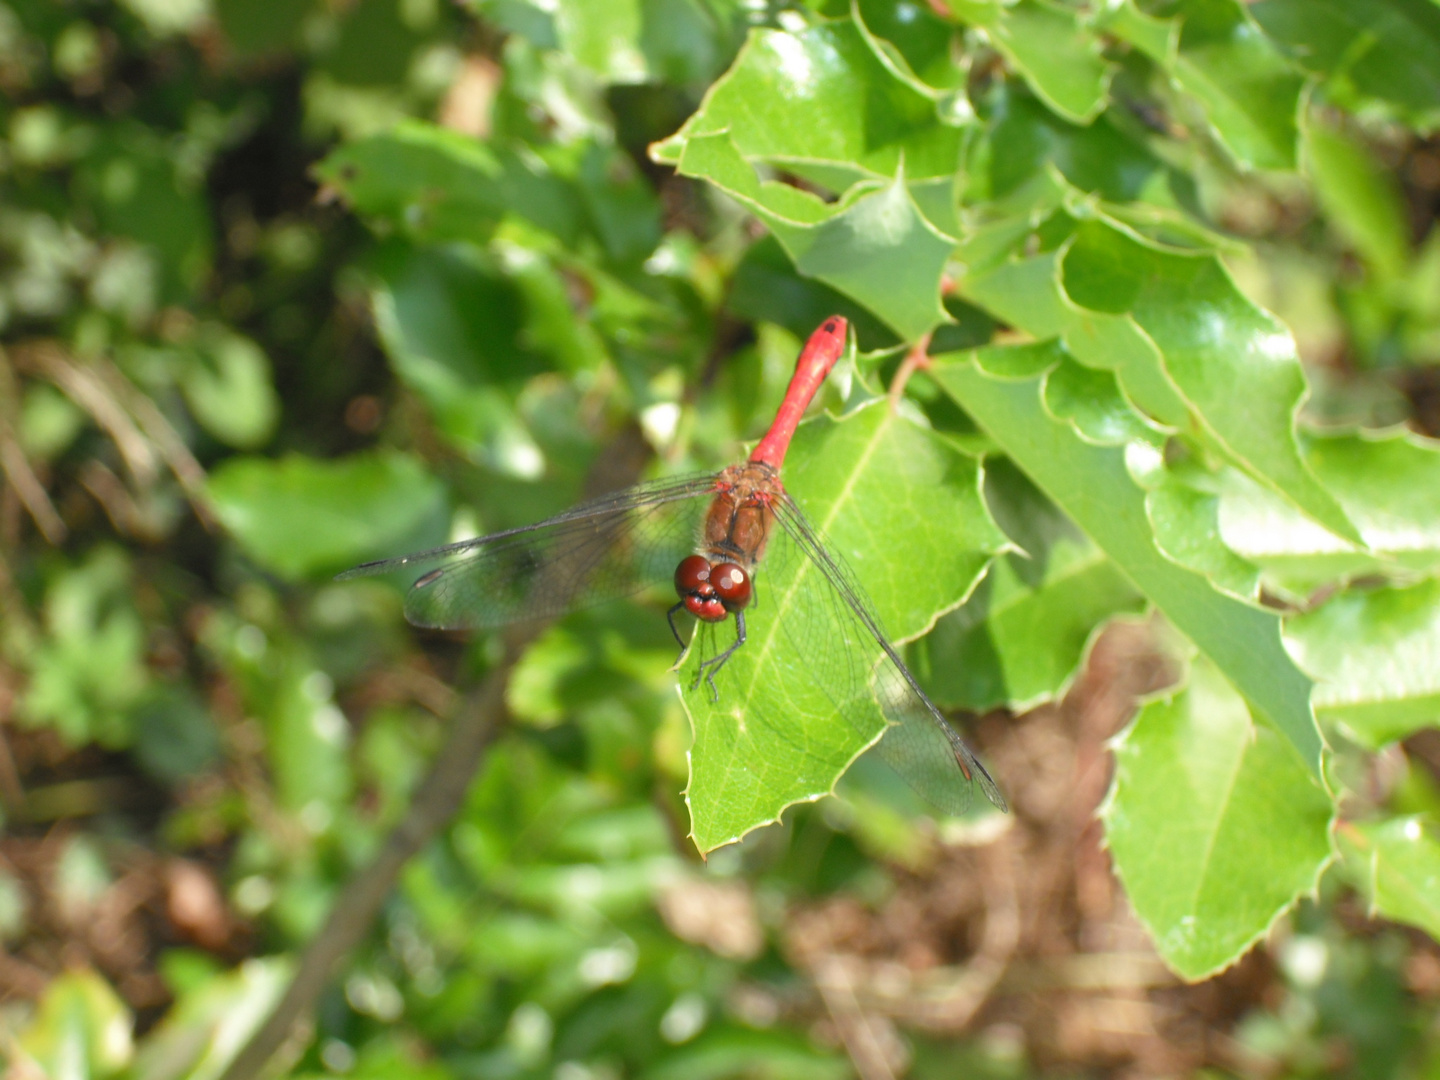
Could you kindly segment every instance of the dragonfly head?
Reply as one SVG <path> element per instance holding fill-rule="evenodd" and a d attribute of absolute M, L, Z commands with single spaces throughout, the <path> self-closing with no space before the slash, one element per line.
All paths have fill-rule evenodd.
<path fill-rule="evenodd" d="M 675 588 L 685 607 L 691 614 L 704 621 L 717 622 L 723 620 L 731 613 L 743 610 L 752 599 L 753 589 L 749 574 L 735 562 L 711 563 L 702 555 L 690 555 L 681 561 L 675 573 Z"/>

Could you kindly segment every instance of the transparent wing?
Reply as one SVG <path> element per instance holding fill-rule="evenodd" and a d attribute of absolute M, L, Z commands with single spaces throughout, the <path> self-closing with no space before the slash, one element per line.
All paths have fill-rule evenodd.
<path fill-rule="evenodd" d="M 841 715 L 860 731 L 872 730 L 870 694 L 890 725 L 876 748 L 882 759 L 923 798 L 947 814 L 958 815 L 968 809 L 976 786 L 1001 811 L 1008 805 L 987 770 L 924 693 L 887 638 L 874 608 L 852 571 L 837 555 L 833 555 L 787 493 L 774 500 L 775 514 L 786 538 L 819 572 L 820 581 L 811 573 L 801 588 L 801 618 L 785 630 L 819 680 L 826 683 Z M 789 544 L 773 545 L 767 563 Z"/>
<path fill-rule="evenodd" d="M 441 629 L 491 628 L 518 621 L 544 619 L 634 593 L 648 585 L 670 581 L 680 559 L 693 551 L 699 524 L 714 488 L 715 475 L 709 473 L 644 483 L 582 504 L 539 523 L 404 556 L 364 564 L 338 575 L 341 579 L 428 568 L 412 585 L 405 600 L 405 617 L 416 626 Z"/>

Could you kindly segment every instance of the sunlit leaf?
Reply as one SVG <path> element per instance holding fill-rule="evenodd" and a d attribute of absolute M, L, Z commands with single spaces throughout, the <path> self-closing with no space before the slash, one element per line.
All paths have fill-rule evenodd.
<path fill-rule="evenodd" d="M 1440 563 L 1440 451 L 1434 442 L 1400 429 L 1376 432 L 1307 432 L 1302 439 L 1303 454 L 1312 472 L 1339 501 L 1366 541 L 1368 550 L 1361 550 L 1311 522 L 1274 494 L 1231 472 L 1220 481 L 1219 531 L 1226 545 L 1249 561 L 1263 567 L 1275 583 L 1301 595 L 1326 582 L 1367 573 L 1426 572 Z"/>
<path fill-rule="evenodd" d="M 939 282 L 955 241 L 937 231 L 921 212 L 902 179 L 859 192 L 853 199 L 831 205 L 809 193 L 778 182 L 761 182 L 739 153 L 729 133 L 688 138 L 678 166 L 682 174 L 705 178 L 720 187 L 768 225 L 801 273 L 829 285 L 866 306 L 905 338 L 916 338 L 947 318 L 939 301 Z"/>
<path fill-rule="evenodd" d="M 750 636 L 715 680 L 719 699 L 713 701 L 705 684 L 689 690 L 701 653 L 726 647 L 735 631 L 729 622 L 700 631 L 679 676 L 694 732 L 687 792 L 694 842 L 706 852 L 779 817 L 785 807 L 829 793 L 842 772 L 883 731 L 884 719 L 873 699 L 867 667 L 881 656 L 873 641 L 843 639 L 851 627 L 827 614 L 836 599 L 814 565 L 783 536 L 776 535 L 755 579 L 759 597 L 746 612 Z M 893 414 L 882 401 L 840 421 L 822 420 L 800 428 L 785 469 L 785 484 L 834 553 L 850 563 L 895 642 L 923 633 L 939 614 L 961 602 L 1006 539 L 990 519 L 981 496 L 979 465 Z M 867 730 L 844 721 L 840 713 L 853 698 L 853 714 L 874 713 Z M 855 678 L 838 659 L 847 646 L 863 658 Z M 814 606 L 799 607 L 807 597 L 818 598 Z M 824 677 L 836 677 L 836 685 L 820 685 Z"/>
<path fill-rule="evenodd" d="M 1112 67 L 1102 58 L 1100 40 L 1072 9 L 1042 0 L 1023 0 L 1014 4 L 993 3 L 986 0 L 947 0 L 949 8 L 960 20 L 985 30 L 993 43 L 1049 107 L 1073 123 L 1088 123 L 1104 108 Z"/>
<path fill-rule="evenodd" d="M 1314 704 L 1320 717 L 1339 723 L 1361 743 L 1374 749 L 1440 721 L 1440 581 L 1431 579 L 1403 588 L 1352 588 L 1333 597 L 1315 610 L 1292 616 L 1285 624 L 1286 643 L 1297 664 L 1315 679 Z"/>
<path fill-rule="evenodd" d="M 764 161 L 803 169 L 823 165 L 834 171 L 842 189 L 858 178 L 895 177 L 901 168 L 911 180 L 951 174 L 959 163 L 960 128 L 938 122 L 934 98 L 901 79 L 886 67 L 854 24 L 847 20 L 825 21 L 797 33 L 771 30 L 754 30 L 729 70 L 711 88 L 699 109 L 676 134 L 651 148 L 656 159 L 677 165 L 688 142 L 727 131 L 738 156 L 747 161 Z"/>
<path fill-rule="evenodd" d="M 1254 721 L 1245 701 L 1207 661 L 1192 665 L 1187 687 L 1181 694 L 1148 703 L 1115 744 L 1116 772 L 1114 787 L 1102 812 L 1108 846 L 1132 904 L 1168 965 L 1187 980 L 1202 979 L 1236 961 L 1302 895 L 1313 892 L 1331 856 L 1329 830 L 1334 811 L 1331 801 L 1267 723 Z"/>
<path fill-rule="evenodd" d="M 1090 310 L 1115 314 L 1129 313 L 1162 352 L 1166 373 L 1213 435 L 1245 470 L 1286 497 L 1337 535 L 1359 541 L 1359 535 L 1336 499 L 1319 483 L 1302 458 L 1294 432 L 1294 417 L 1306 390 L 1293 338 L 1281 323 L 1241 294 L 1216 256 L 1173 253 L 1142 242 L 1122 230 L 1096 221 L 1081 223 L 1063 256 L 1063 286 L 1072 300 Z"/>
<path fill-rule="evenodd" d="M 197 1078 L 216 1078 L 233 1057 L 235 1050 L 259 1025 L 284 990 L 293 966 L 284 957 L 248 960 L 232 971 L 207 978 L 192 990 L 181 995 L 180 1000 L 148 1035 L 136 1056 L 136 1073 L 147 1076 L 187 1076 Z"/>
<path fill-rule="evenodd" d="M 1381 276 L 1392 279 L 1402 273 L 1409 256 L 1410 227 L 1401 189 L 1363 143 L 1316 118 L 1305 127 L 1306 162 L 1317 194 L 1332 224 Z"/>
<path fill-rule="evenodd" d="M 1376 98 L 1397 105 L 1421 127 L 1433 125 L 1440 106 L 1440 15 L 1433 4 L 1422 0 L 1260 0 L 1250 6 L 1250 12 L 1270 37 L 1280 43 L 1297 64 L 1326 78 L 1328 94 L 1362 107 L 1364 98 Z"/>
<path fill-rule="evenodd" d="M 1111 558 L 1159 610 L 1204 652 L 1247 699 L 1285 733 L 1309 769 L 1319 777 L 1321 742 L 1309 704 L 1310 683 L 1282 650 L 1278 619 L 1215 590 L 1203 577 L 1172 562 L 1157 549 L 1146 514 L 1144 494 L 1128 474 L 1124 449 L 1095 446 L 1081 440 L 1070 425 L 1050 418 L 1040 399 L 1040 377 L 1001 377 L 990 371 L 1011 350 L 994 348 L 942 358 L 932 375 L 1028 476 L 1048 496 Z"/>
<path fill-rule="evenodd" d="M 445 510 L 444 488 L 412 458 L 392 452 L 356 455 L 333 463 L 294 454 L 278 461 L 255 458 L 235 458 L 211 475 L 208 490 L 221 520 L 250 556 L 271 570 L 291 578 L 336 571 L 368 558 L 395 552 L 438 523 Z"/>
<path fill-rule="evenodd" d="M 269 359 L 253 341 L 237 334 L 217 334 L 199 355 L 190 355 L 180 382 L 188 404 L 202 426 L 219 440 L 237 448 L 253 448 L 263 445 L 272 433 L 279 418 L 280 403 L 273 386 Z"/>
<path fill-rule="evenodd" d="M 30 1070 L 37 1076 L 112 1077 L 133 1061 L 133 1015 L 113 989 L 94 971 L 81 967 L 55 977 L 46 988 L 34 1017 L 11 1046 L 9 1053 L 11 1072 Z"/>
<path fill-rule="evenodd" d="M 1440 937 L 1440 843 L 1434 835 L 1433 826 L 1422 818 L 1409 816 L 1362 824 L 1346 823 L 1337 832 L 1347 876 L 1361 889 L 1369 901 L 1372 914 L 1418 927 L 1433 938 Z"/>

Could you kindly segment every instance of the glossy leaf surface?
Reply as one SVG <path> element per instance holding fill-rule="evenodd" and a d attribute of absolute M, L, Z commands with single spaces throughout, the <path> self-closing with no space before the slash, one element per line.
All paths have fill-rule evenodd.
<path fill-rule="evenodd" d="M 705 684 L 690 690 L 699 660 L 734 640 L 731 622 L 699 630 L 681 672 L 682 697 L 694 730 L 687 791 L 693 838 L 703 852 L 729 842 L 778 817 L 790 805 L 829 793 L 845 768 L 880 735 L 885 721 L 874 702 L 868 667 L 880 658 L 879 646 L 861 636 L 844 641 L 854 627 L 829 615 L 833 592 L 816 567 L 775 526 L 768 555 L 756 575 L 757 599 L 746 612 L 750 637 L 715 679 L 719 699 L 713 701 Z M 940 613 L 962 601 L 1006 540 L 988 516 L 981 494 L 979 465 L 890 413 L 882 401 L 839 421 L 824 419 L 801 427 L 783 473 L 785 485 L 834 554 L 850 564 L 895 643 L 923 633 Z M 861 662 L 850 678 L 828 658 L 852 648 Z M 840 712 L 873 720 L 842 721 Z"/>
<path fill-rule="evenodd" d="M 1245 701 L 1207 661 L 1193 664 L 1186 690 L 1176 696 L 1147 703 L 1117 743 L 1115 784 L 1103 812 L 1108 845 L 1132 903 L 1168 964 L 1186 979 L 1200 979 L 1228 966 L 1265 933 L 1299 896 L 1312 892 L 1331 857 L 1329 830 L 1334 810 L 1329 798 L 1299 764 L 1277 731 L 1253 717 Z"/>

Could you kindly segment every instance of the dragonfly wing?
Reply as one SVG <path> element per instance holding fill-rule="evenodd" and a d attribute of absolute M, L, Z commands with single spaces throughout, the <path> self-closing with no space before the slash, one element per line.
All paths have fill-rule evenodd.
<path fill-rule="evenodd" d="M 1000 810 L 1007 810 L 1006 801 L 982 764 L 928 698 L 889 641 L 870 600 L 850 567 L 828 548 L 796 504 L 786 494 L 775 501 L 776 518 L 787 537 L 824 580 L 805 587 L 814 623 L 830 625 L 827 633 L 838 636 L 828 649 L 821 645 L 807 649 L 825 670 L 822 676 L 841 688 L 835 696 L 841 714 L 862 731 L 873 730 L 867 712 L 856 709 L 856 682 L 867 688 L 889 724 L 876 749 L 880 755 L 921 797 L 946 814 L 959 815 L 969 808 L 975 786 Z M 813 632 L 801 629 L 800 638 Z"/>
<path fill-rule="evenodd" d="M 669 582 L 680 559 L 693 551 L 699 522 L 714 484 L 713 473 L 641 484 L 576 506 L 560 515 L 532 525 L 423 552 L 359 566 L 340 575 L 345 578 L 424 568 L 406 595 L 406 619 L 418 626 L 441 629 L 491 628 L 518 621 L 544 619 L 634 593 L 651 584 Z"/>

